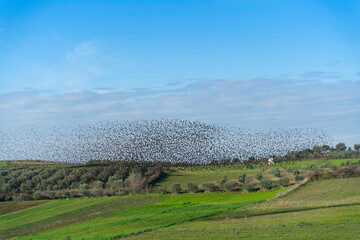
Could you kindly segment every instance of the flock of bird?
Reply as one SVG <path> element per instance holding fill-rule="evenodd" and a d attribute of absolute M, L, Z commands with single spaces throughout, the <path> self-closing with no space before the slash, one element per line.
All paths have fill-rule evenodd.
<path fill-rule="evenodd" d="M 171 119 L 162 119 L 158 120 L 108 121 L 89 125 L 61 125 L 48 127 L 40 126 L 31 126 L 14 129 L 6 129 L 0 130 L 0 160 L 17 160 L 32 159 L 67 162 L 86 162 L 90 160 L 166 161 L 176 163 L 180 162 L 205 164 L 215 160 L 239 158 L 237 159 L 244 160 L 252 156 L 256 158 L 264 158 L 273 155 L 283 155 L 290 151 L 297 151 L 317 145 L 327 144 L 331 143 L 331 137 L 320 129 L 307 129 L 297 128 L 262 130 L 251 130 L 187 120 Z"/>

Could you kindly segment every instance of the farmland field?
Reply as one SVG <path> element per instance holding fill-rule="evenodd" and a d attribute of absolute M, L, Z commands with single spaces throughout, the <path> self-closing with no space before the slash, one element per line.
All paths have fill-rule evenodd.
<path fill-rule="evenodd" d="M 173 168 L 174 171 L 167 174 L 163 176 L 161 180 L 157 182 L 153 187 L 157 189 L 161 186 L 165 186 L 169 189 L 173 183 L 179 183 L 184 190 L 187 186 L 187 183 L 192 182 L 196 183 L 200 185 L 206 182 L 216 182 L 221 180 L 225 175 L 229 180 L 236 179 L 240 173 L 244 173 L 248 176 L 253 176 L 260 169 L 248 169 L 244 167 L 228 166 L 213 166 L 211 167 L 187 167 Z M 357 159 L 329 159 L 331 160 L 324 159 L 308 160 L 291 162 L 279 163 L 269 166 L 265 166 L 265 169 L 269 169 L 265 173 L 264 177 L 273 178 L 272 174 L 267 174 L 270 170 L 274 168 L 293 167 L 306 167 L 312 165 L 321 166 L 329 163 L 338 166 L 342 163 L 349 162 L 353 163 L 360 160 L 356 158 Z M 291 178 L 290 174 L 288 177 Z"/>
<path fill-rule="evenodd" d="M 86 239 L 105 238 L 128 235 L 153 229 L 168 227 L 211 216 L 225 211 L 229 211 L 240 208 L 252 203 L 268 199 L 283 191 L 283 189 L 278 190 L 254 193 L 213 193 L 193 194 L 171 195 L 152 195 L 125 197 L 84 199 L 70 200 L 56 200 L 39 206 L 8 214 L 1 216 L 0 221 L 0 234 L 3 239 L 15 236 L 33 234 L 23 239 L 64 239 L 68 235 L 76 238 L 86 237 Z M 60 220 L 63 226 L 58 225 Z"/>
<path fill-rule="evenodd" d="M 285 188 L 278 185 L 267 191 L 263 187 L 257 192 L 247 192 L 243 189 L 228 190 L 222 189 L 209 192 L 203 189 L 198 193 L 166 194 L 153 193 L 138 195 L 72 198 L 63 199 L 30 201 L 9 201 L 0 203 L 0 239 L 73 239 L 106 239 L 127 237 L 133 239 L 323 239 L 356 239 L 360 237 L 360 177 L 319 180 L 313 182 L 295 181 L 293 172 L 287 168 L 279 169 L 281 177 L 289 178 L 291 182 Z M 200 185 L 206 182 L 213 182 L 219 185 L 219 181 L 226 175 L 228 180 L 235 180 L 240 173 L 246 173 L 246 181 L 258 184 L 262 182 L 255 178 L 255 173 L 261 172 L 265 179 L 270 179 L 275 183 L 281 179 L 273 174 L 274 167 L 266 166 L 260 169 L 245 169 L 234 166 L 229 168 L 218 166 L 224 171 L 216 171 L 216 166 L 212 166 L 213 169 L 180 168 L 176 171 L 169 172 L 154 185 L 152 191 L 161 186 L 171 187 L 172 183 L 180 183 L 185 191 L 188 182 L 195 182 Z M 307 167 L 299 168 L 301 176 L 312 173 Z M 305 162 L 312 164 L 314 160 L 295 162 L 291 166 L 299 166 Z M 334 164 L 339 165 L 349 159 L 330 160 Z M 320 160 L 318 166 L 328 163 L 328 160 Z M 329 169 L 318 168 L 322 171 L 335 172 Z M 340 167 L 339 170 L 352 168 Z M 284 195 L 289 189 L 295 189 Z M 358 158 L 350 161 L 357 162 Z"/>
<path fill-rule="evenodd" d="M 0 167 L 3 167 L 8 165 L 8 162 L 6 161 L 0 161 Z"/>
<path fill-rule="evenodd" d="M 183 224 L 179 226 L 158 230 L 134 237 L 134 239 L 359 239 L 360 235 L 360 178 L 352 178 L 348 179 L 338 179 L 326 180 L 309 183 L 284 197 L 271 200 L 214 216 L 207 219 Z"/>

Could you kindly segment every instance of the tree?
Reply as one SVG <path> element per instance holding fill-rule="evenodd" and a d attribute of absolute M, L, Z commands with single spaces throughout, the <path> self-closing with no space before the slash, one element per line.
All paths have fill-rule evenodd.
<path fill-rule="evenodd" d="M 279 185 L 282 186 L 287 186 L 289 183 L 290 179 L 287 177 L 281 177 L 278 182 Z"/>
<path fill-rule="evenodd" d="M 321 147 L 317 145 L 316 144 L 313 148 L 313 152 L 320 153 L 321 151 Z"/>
<path fill-rule="evenodd" d="M 263 177 L 261 172 L 257 172 L 255 175 L 255 178 L 260 181 Z"/>
<path fill-rule="evenodd" d="M 189 192 L 198 192 L 199 188 L 198 190 L 198 184 L 196 183 L 190 182 L 187 184 L 187 188 Z"/>
<path fill-rule="evenodd" d="M 276 177 L 280 178 L 281 174 L 279 168 L 276 168 L 272 170 L 271 173 Z"/>
<path fill-rule="evenodd" d="M 217 189 L 216 185 L 214 183 L 210 182 L 206 183 L 203 184 L 203 189 L 211 192 L 215 192 Z"/>
<path fill-rule="evenodd" d="M 177 183 L 173 183 L 175 184 L 172 184 L 171 189 L 172 193 L 180 193 L 182 191 L 181 186 L 181 185 Z"/>
<path fill-rule="evenodd" d="M 246 179 L 246 174 L 239 174 L 238 179 L 238 180 L 240 183 L 244 183 Z"/>
<path fill-rule="evenodd" d="M 327 145 L 323 145 L 322 144 L 321 149 L 322 152 L 326 152 L 331 148 Z"/>
<path fill-rule="evenodd" d="M 80 195 L 84 197 L 89 196 L 89 188 L 88 184 L 83 184 L 81 185 L 80 186 Z"/>
<path fill-rule="evenodd" d="M 224 176 L 220 181 L 220 185 L 223 186 L 224 186 L 227 181 L 228 177 L 227 179 L 227 176 Z"/>
<path fill-rule="evenodd" d="M 271 180 L 267 179 L 263 179 L 260 181 L 260 185 L 264 188 L 266 189 L 270 189 L 273 183 Z"/>
<path fill-rule="evenodd" d="M 360 144 L 354 144 L 354 147 L 353 147 L 355 151 L 360 151 Z"/>
<path fill-rule="evenodd" d="M 339 143 L 335 146 L 337 151 L 345 151 L 346 150 L 346 146 L 345 143 Z"/>
<path fill-rule="evenodd" d="M 41 198 L 41 193 L 39 192 L 35 192 L 33 195 L 33 199 L 38 200 Z"/>

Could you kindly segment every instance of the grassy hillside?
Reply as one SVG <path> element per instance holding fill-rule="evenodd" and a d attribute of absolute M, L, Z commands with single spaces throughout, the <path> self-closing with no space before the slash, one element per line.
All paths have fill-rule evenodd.
<path fill-rule="evenodd" d="M 0 167 L 3 167 L 8 165 L 8 162 L 6 161 L 0 161 Z"/>
<path fill-rule="evenodd" d="M 153 229 L 163 228 L 206 217 L 243 207 L 249 204 L 271 198 L 284 189 L 272 191 L 240 194 L 236 193 L 213 193 L 193 194 L 171 195 L 144 195 L 128 197 L 96 198 L 91 199 L 57 200 L 53 201 L 34 207 L 0 216 L 0 235 L 2 239 L 23 235 L 33 234 L 32 235 L 17 239 L 64 239 L 68 234 L 74 239 L 79 239 L 84 236 L 87 239 L 107 239 L 111 237 L 122 236 L 136 233 Z"/>
<path fill-rule="evenodd" d="M 294 168 L 298 168 L 303 175 L 306 175 L 310 171 L 301 170 L 301 168 L 305 168 L 313 165 L 318 167 L 323 166 L 328 164 L 338 166 L 347 162 L 351 163 L 355 163 L 359 161 L 359 159 L 318 159 L 314 160 L 309 160 L 277 163 L 271 166 L 267 165 L 262 167 L 262 169 L 247 169 L 247 168 L 234 165 L 225 166 L 185 167 L 172 168 L 173 172 L 168 172 L 158 181 L 154 184 L 153 188 L 157 190 L 160 186 L 164 186 L 169 189 L 173 183 L 179 183 L 183 189 L 186 189 L 187 183 L 194 182 L 200 185 L 207 182 L 218 182 L 225 176 L 227 176 L 229 180 L 236 180 L 239 174 L 245 173 L 250 180 L 256 182 L 254 176 L 256 172 L 262 171 L 264 178 L 274 179 L 272 180 L 279 180 L 271 174 L 271 170 L 277 168 L 286 168 L 290 167 Z M 282 169 L 280 174 L 287 177 L 292 180 L 294 180 L 294 175 Z"/>
<path fill-rule="evenodd" d="M 154 196 L 128 196 L 130 197 L 114 198 L 115 197 L 105 198 L 79 199 L 63 200 L 54 200 L 38 206 L 0 216 L 0 239 L 4 239 L 17 236 L 26 235 L 47 230 L 53 228 L 67 226 L 90 219 L 106 215 L 119 211 L 141 206 L 159 201 L 161 198 Z"/>
<path fill-rule="evenodd" d="M 213 240 L 222 239 L 350 239 L 359 239 L 360 233 L 359 227 L 360 219 L 360 206 L 352 206 L 310 210 L 306 211 L 267 215 L 263 216 L 257 216 L 245 219 L 233 219 L 213 221 L 198 221 L 181 225 L 181 226 L 149 232 L 132 238 L 137 240 L 144 239 L 215 239 Z"/>
<path fill-rule="evenodd" d="M 186 223 L 179 226 L 155 231 L 134 237 L 134 239 L 358 239 L 360 235 L 360 231 L 359 227 L 360 221 L 360 178 L 350 178 L 348 179 L 335 179 L 312 182 L 292 192 L 284 197 L 278 198 L 247 207 L 224 213 L 212 217 L 206 220 L 197 221 L 190 223 Z"/>
<path fill-rule="evenodd" d="M 218 182 L 226 175 L 229 182 L 236 179 L 240 173 L 246 173 L 246 182 L 238 182 L 239 188 L 228 190 L 222 188 L 210 192 L 202 190 L 198 193 L 166 194 L 162 195 L 157 193 L 134 195 L 91 198 L 86 197 L 36 201 L 13 201 L 0 203 L 0 239 L 65 239 L 68 235 L 73 239 L 107 239 L 123 237 L 138 239 L 278 239 L 357 239 L 359 235 L 360 215 L 360 178 L 349 178 L 348 172 L 359 176 L 359 164 L 343 164 L 350 159 L 322 160 L 312 166 L 312 161 L 293 162 L 293 165 L 279 167 L 279 163 L 274 166 L 264 166 L 260 169 L 243 169 L 234 165 L 229 166 L 193 167 L 174 167 L 154 186 L 153 190 L 162 185 L 169 187 L 174 183 L 180 183 L 185 190 L 188 182 L 195 182 L 200 185 L 205 182 Z M 297 188 L 288 194 L 281 196 L 287 189 L 274 184 L 287 177 L 292 185 L 288 189 L 296 187 L 300 180 L 295 180 L 295 175 L 308 176 L 319 174 L 320 177 Z M 273 182 L 272 190 L 265 191 L 266 187 L 261 187 L 261 181 L 255 178 L 255 173 L 261 173 L 263 178 Z M 256 184 L 258 192 L 247 192 L 244 186 L 249 183 Z M 335 179 L 318 180 L 327 175 Z M 334 168 L 334 164 L 343 166 Z M 357 158 L 350 162 L 358 162 Z M 303 162 L 308 162 L 302 168 Z"/>

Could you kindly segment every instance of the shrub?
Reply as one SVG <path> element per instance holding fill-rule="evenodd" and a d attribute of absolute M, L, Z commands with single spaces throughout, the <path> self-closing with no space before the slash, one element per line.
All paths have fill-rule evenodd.
<path fill-rule="evenodd" d="M 335 165 L 334 165 L 329 168 L 333 171 L 337 171 L 338 167 Z"/>
<path fill-rule="evenodd" d="M 89 189 L 88 191 L 89 187 L 88 184 L 81 184 L 80 187 L 80 195 L 84 197 L 87 196 L 89 196 Z"/>
<path fill-rule="evenodd" d="M 181 190 L 181 185 L 177 183 L 173 183 L 175 184 L 172 184 L 171 188 L 171 192 L 174 193 L 181 193 L 182 189 Z"/>
<path fill-rule="evenodd" d="M 71 197 L 70 191 L 66 190 L 63 190 L 62 195 L 63 198 L 70 198 L 70 195 Z"/>
<path fill-rule="evenodd" d="M 246 179 L 246 174 L 239 174 L 238 176 L 238 180 L 240 183 L 244 183 Z"/>
<path fill-rule="evenodd" d="M 304 177 L 298 174 L 296 174 L 295 177 L 295 181 L 300 181 L 304 180 Z"/>
<path fill-rule="evenodd" d="M 163 194 L 167 194 L 168 193 L 167 188 L 166 186 L 160 186 L 159 190 L 158 191 Z"/>
<path fill-rule="evenodd" d="M 249 192 L 253 190 L 254 190 L 255 186 L 255 184 L 253 183 L 246 183 L 242 186 L 243 190 L 244 190 Z"/>
<path fill-rule="evenodd" d="M 211 182 L 207 182 L 209 183 L 204 183 L 203 186 L 204 190 L 212 192 L 215 192 L 217 189 L 215 184 Z"/>
<path fill-rule="evenodd" d="M 48 196 L 50 199 L 54 199 L 55 197 L 55 192 L 51 191 L 49 193 L 48 191 Z"/>
<path fill-rule="evenodd" d="M 41 197 L 41 193 L 37 191 L 37 193 L 36 191 L 33 195 L 33 199 L 35 200 L 39 200 Z"/>
<path fill-rule="evenodd" d="M 276 168 L 271 170 L 271 174 L 272 174 L 276 177 L 280 178 L 280 172 L 279 168 Z"/>
<path fill-rule="evenodd" d="M 95 196 L 100 197 L 104 196 L 103 195 L 103 189 L 101 188 L 97 188 L 95 191 Z"/>
<path fill-rule="evenodd" d="M 224 176 L 220 181 L 220 185 L 223 186 L 224 186 L 228 179 L 227 176 Z"/>
<path fill-rule="evenodd" d="M 104 186 L 104 183 L 101 181 L 95 181 L 97 182 L 93 182 L 95 183 L 93 184 L 95 188 L 99 188 L 97 189 L 101 188 L 101 190 Z"/>
<path fill-rule="evenodd" d="M 132 189 L 132 193 L 135 194 L 140 194 L 141 192 L 141 188 L 140 184 L 133 186 Z"/>
<path fill-rule="evenodd" d="M 288 185 L 290 180 L 289 179 L 288 177 L 281 177 L 278 182 L 279 186 L 287 186 Z"/>
<path fill-rule="evenodd" d="M 234 182 L 230 181 L 228 183 L 227 181 L 224 185 L 225 190 L 230 191 L 235 190 L 233 189 L 237 186 L 236 185 Z"/>
<path fill-rule="evenodd" d="M 115 192 L 119 192 L 121 189 L 125 187 L 124 181 L 122 180 L 114 180 L 111 184 L 111 189 Z"/>
<path fill-rule="evenodd" d="M 271 180 L 267 179 L 262 179 L 260 182 L 260 184 L 263 188 L 268 189 L 270 189 L 273 184 L 273 182 Z"/>
<path fill-rule="evenodd" d="M 261 181 L 263 177 L 261 172 L 258 172 L 255 174 L 255 178 L 260 181 L 260 179 Z"/>
<path fill-rule="evenodd" d="M 198 185 L 197 183 L 189 182 L 187 185 L 187 190 L 190 192 L 198 192 L 199 190 Z"/>
<path fill-rule="evenodd" d="M 133 191 L 133 188 L 137 188 L 138 185 L 141 185 L 142 175 L 139 173 L 132 172 L 126 180 L 126 184 L 128 185 L 129 191 Z"/>
<path fill-rule="evenodd" d="M 20 193 L 19 197 L 21 201 L 25 201 L 27 199 L 27 195 L 24 193 Z"/>

